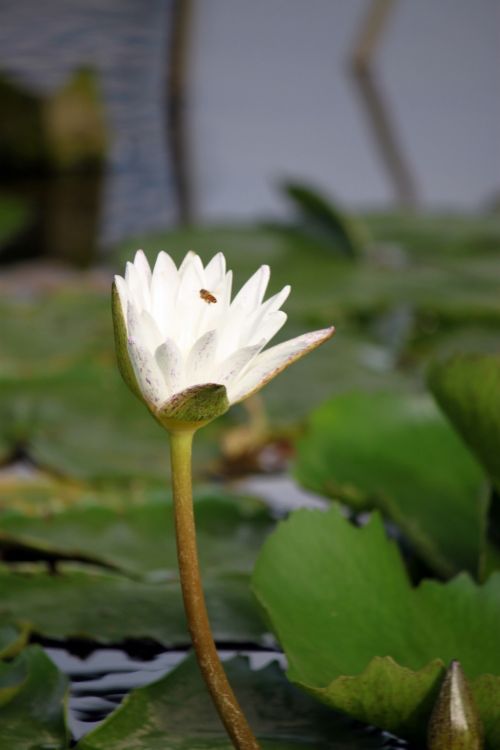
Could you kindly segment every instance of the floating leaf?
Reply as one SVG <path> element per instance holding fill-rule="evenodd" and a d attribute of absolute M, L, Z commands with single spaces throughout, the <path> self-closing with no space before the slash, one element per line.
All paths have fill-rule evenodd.
<path fill-rule="evenodd" d="M 296 476 L 307 487 L 348 504 L 356 510 L 377 507 L 400 528 L 424 560 L 442 575 L 449 576 L 465 568 L 477 576 L 482 561 L 486 507 L 483 488 L 484 481 L 480 468 L 427 396 L 385 393 L 363 394 L 353 393 L 330 400 L 312 414 L 306 432 L 298 444 Z"/>
<path fill-rule="evenodd" d="M 429 383 L 438 403 L 496 484 L 500 487 L 500 355 L 479 355 L 457 355 L 447 360 L 435 363 L 430 372 Z"/>
<path fill-rule="evenodd" d="M 497 750 L 500 746 L 500 650 L 498 646 L 498 624 L 500 616 L 500 574 L 495 574 L 482 586 L 475 585 L 465 573 L 446 584 L 427 580 L 417 588 L 411 587 L 395 544 L 387 539 L 381 520 L 376 514 L 365 528 L 356 528 L 345 519 L 336 507 L 327 512 L 300 511 L 292 515 L 266 542 L 255 569 L 254 586 L 258 599 L 287 655 L 291 680 L 334 708 L 344 711 L 359 719 L 422 743 L 430 713 L 447 664 L 455 658 L 460 661 L 468 678 L 485 727 L 488 749 Z"/>
<path fill-rule="evenodd" d="M 147 494 L 157 500 L 134 505 L 126 502 L 126 493 L 122 493 L 121 507 L 105 507 L 107 493 L 103 491 L 81 490 L 91 505 L 74 507 L 57 513 L 46 513 L 41 517 L 12 512 L 0 517 L 0 548 L 9 549 L 17 546 L 34 553 L 38 552 L 45 556 L 84 560 L 120 570 L 132 575 L 155 573 L 156 577 L 177 576 L 177 563 L 173 505 L 165 490 L 150 490 Z M 225 496 L 220 492 L 218 497 L 213 495 L 202 496 L 194 503 L 201 568 L 205 575 L 217 572 L 251 571 L 258 550 L 274 524 L 266 507 L 259 501 Z"/>
<path fill-rule="evenodd" d="M 0 376 L 21 378 L 56 374 L 77 363 L 84 364 L 91 359 L 114 365 L 114 357 L 112 349 L 112 330 L 109 298 L 108 294 L 93 292 L 64 291 L 49 295 L 35 301 L 19 300 L 2 301 L 0 311 L 2 322 L 2 335 L 0 339 Z"/>
<path fill-rule="evenodd" d="M 41 467 L 63 476 L 92 481 L 103 480 L 128 481 L 132 479 L 164 481 L 168 478 L 168 437 L 147 411 L 145 407 L 132 396 L 120 377 L 117 367 L 104 367 L 90 364 L 55 376 L 34 378 L 21 383 L 16 380 L 1 383 L 0 415 L 8 427 L 11 445 L 21 444 Z M 222 427 L 222 420 L 217 420 L 197 435 L 194 451 L 195 468 L 208 463 L 218 452 L 214 437 Z"/>
<path fill-rule="evenodd" d="M 0 624 L 0 659 L 10 659 L 18 654 L 26 645 L 28 641 L 30 633 L 30 628 L 27 624 L 11 625 Z"/>
<path fill-rule="evenodd" d="M 470 255 L 473 261 L 479 252 L 497 254 L 500 246 L 500 220 L 498 214 L 470 215 L 455 213 L 432 213 L 427 214 L 402 212 L 378 212 L 363 215 L 363 219 L 378 241 L 397 242 L 411 251 L 429 254 L 434 258 L 438 257 L 441 261 L 448 256 Z"/>
<path fill-rule="evenodd" d="M 0 663 L 0 750 L 65 750 L 68 746 L 68 734 L 65 722 L 65 706 L 67 699 L 67 681 L 40 647 L 32 646 L 23 651 L 12 663 Z"/>
<path fill-rule="evenodd" d="M 15 571 L 0 567 L 0 620 L 7 625 L 23 621 L 29 623 L 35 633 L 58 639 L 73 637 L 89 638 L 105 643 L 116 643 L 128 638 L 149 638 L 168 646 L 189 643 L 180 589 L 177 581 L 162 583 L 139 582 L 117 575 L 101 573 L 68 564 L 59 566 L 58 575 L 48 573 L 42 565 L 21 566 Z M 213 630 L 217 640 L 235 642 L 254 642 L 260 640 L 263 630 L 249 587 L 248 576 L 236 574 L 207 578 L 204 583 Z"/>
<path fill-rule="evenodd" d="M 165 677 L 147 686 L 135 690 L 124 700 L 123 704 L 96 729 L 77 743 L 77 750 L 113 750 L 126 746 L 127 750 L 230 750 L 232 746 L 217 716 L 193 658 L 189 658 Z M 224 663 L 229 679 L 264 750 L 328 750 L 366 750 L 385 747 L 382 738 L 369 734 L 312 701 L 288 683 L 279 667 L 275 663 L 257 671 L 250 670 L 246 661 L 240 658 Z"/>

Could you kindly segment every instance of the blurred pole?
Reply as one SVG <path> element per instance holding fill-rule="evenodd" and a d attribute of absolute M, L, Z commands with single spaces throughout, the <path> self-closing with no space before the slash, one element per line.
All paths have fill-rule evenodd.
<path fill-rule="evenodd" d="M 172 28 L 170 42 L 168 49 L 167 116 L 168 140 L 172 161 L 173 174 L 180 224 L 191 224 L 193 214 L 192 195 L 190 180 L 189 157 L 189 146 L 187 134 L 186 101 L 186 87 L 189 58 L 189 38 L 192 9 L 192 0 L 172 0 L 173 5 L 172 14 Z"/>
<path fill-rule="evenodd" d="M 350 66 L 356 87 L 359 93 L 361 102 L 367 115 L 380 155 L 394 187 L 396 199 L 400 206 L 406 208 L 416 208 L 418 201 L 416 185 L 408 163 L 405 159 L 402 146 L 399 142 L 389 113 L 390 109 L 384 100 L 373 66 L 373 60 L 381 38 L 394 7 L 396 0 L 371 0 L 369 9 L 362 22 L 350 56 Z"/>

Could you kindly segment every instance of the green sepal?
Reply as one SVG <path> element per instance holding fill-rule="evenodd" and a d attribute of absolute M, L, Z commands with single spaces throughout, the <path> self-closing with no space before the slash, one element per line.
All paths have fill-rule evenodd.
<path fill-rule="evenodd" d="M 455 660 L 451 662 L 444 679 L 435 705 L 432 713 L 429 728 L 428 746 L 429 750 L 483 750 L 483 730 L 480 718 L 460 662 Z"/>
<path fill-rule="evenodd" d="M 132 391 L 140 400 L 144 401 L 144 399 L 133 369 L 130 359 L 127 346 L 127 330 L 123 311 L 118 291 L 115 282 L 112 283 L 112 314 L 116 356 L 119 370 L 123 379 Z"/>
<path fill-rule="evenodd" d="M 155 416 L 162 425 L 168 429 L 180 428 L 184 425 L 200 426 L 224 414 L 230 406 L 225 385 L 209 383 L 190 387 L 176 394 L 171 398 L 159 409 L 155 412 Z"/>

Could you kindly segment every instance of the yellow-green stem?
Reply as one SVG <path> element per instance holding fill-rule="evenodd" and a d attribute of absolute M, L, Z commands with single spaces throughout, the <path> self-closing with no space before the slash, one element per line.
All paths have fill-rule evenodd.
<path fill-rule="evenodd" d="M 198 559 L 192 493 L 192 479 L 191 458 L 193 430 L 170 432 L 170 446 L 178 561 L 184 605 L 190 634 L 200 669 L 220 717 L 235 747 L 239 750 L 259 750 L 259 746 L 240 707 L 229 683 L 219 658 L 212 635 L 201 582 Z"/>

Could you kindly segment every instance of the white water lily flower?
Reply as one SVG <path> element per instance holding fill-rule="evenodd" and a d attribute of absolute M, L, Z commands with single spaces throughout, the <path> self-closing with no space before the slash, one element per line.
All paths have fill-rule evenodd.
<path fill-rule="evenodd" d="M 186 394 L 202 392 L 204 386 L 217 387 L 218 394 L 223 393 L 224 404 L 219 413 L 257 391 L 285 368 L 331 337 L 335 331 L 333 327 L 309 333 L 266 349 L 266 345 L 285 323 L 287 316 L 280 308 L 289 295 L 290 286 L 284 287 L 279 293 L 263 301 L 271 272 L 267 265 L 261 266 L 231 301 L 232 271 L 226 271 L 225 256 L 220 252 L 204 267 L 199 256 L 192 252 L 187 253 L 178 270 L 168 253 L 160 252 L 152 272 L 144 253 L 139 249 L 133 263 L 127 263 L 125 278 L 115 276 L 113 300 L 115 331 L 120 368 L 125 380 L 156 416 L 170 413 Z"/>

